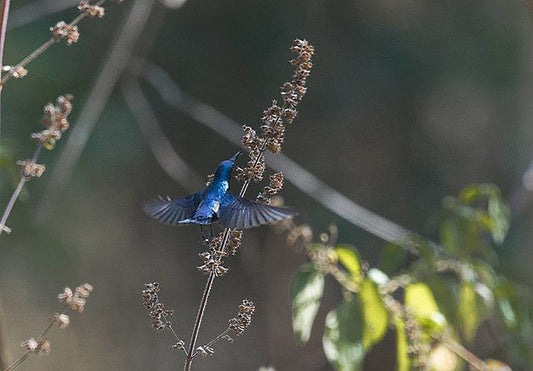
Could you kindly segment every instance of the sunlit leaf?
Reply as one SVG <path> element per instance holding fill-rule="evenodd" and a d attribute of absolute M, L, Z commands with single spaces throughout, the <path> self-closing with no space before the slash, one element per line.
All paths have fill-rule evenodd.
<path fill-rule="evenodd" d="M 396 333 L 396 354 L 397 352 L 396 369 L 398 371 L 410 371 L 410 360 L 408 350 L 408 340 L 404 321 L 400 317 L 396 317 L 394 321 Z"/>
<path fill-rule="evenodd" d="M 467 341 L 472 341 L 474 338 L 481 319 L 480 303 L 475 290 L 473 284 L 468 282 L 462 282 L 460 287 L 458 315 L 461 325 L 459 329 Z"/>
<path fill-rule="evenodd" d="M 506 364 L 500 361 L 491 359 L 489 359 L 485 361 L 485 366 L 483 370 L 486 371 L 512 371 L 511 367 L 510 367 Z"/>
<path fill-rule="evenodd" d="M 299 271 L 294 276 L 291 283 L 292 311 L 292 320 L 293 332 L 298 340 L 305 343 L 309 340 L 314 320 L 320 305 L 320 301 L 322 297 L 324 288 L 324 278 L 322 274 L 314 269 L 313 265 L 308 264 L 301 267 Z"/>
<path fill-rule="evenodd" d="M 326 318 L 323 340 L 323 346 L 325 354 L 330 363 L 334 366 L 337 371 L 360 371 L 365 352 L 363 344 L 362 325 L 361 327 L 362 316 L 359 306 L 355 300 L 345 301 L 337 308 L 329 312 Z"/>
<path fill-rule="evenodd" d="M 388 325 L 388 313 L 379 294 L 375 283 L 368 279 L 362 281 L 360 287 L 359 296 L 363 314 L 363 345 L 366 350 L 383 339 L 387 331 Z"/>
<path fill-rule="evenodd" d="M 410 308 L 415 317 L 425 330 L 431 333 L 440 331 L 446 324 L 446 320 L 443 314 L 439 310 L 437 303 L 429 287 L 424 283 L 419 282 L 419 283 L 410 284 L 405 289 L 405 305 Z"/>
<path fill-rule="evenodd" d="M 428 362 L 429 370 L 432 371 L 451 371 L 456 370 L 457 366 L 459 362 L 457 355 L 453 352 L 447 347 L 443 344 L 438 344 L 434 346 L 430 353 Z"/>
<path fill-rule="evenodd" d="M 338 259 L 341 264 L 350 274 L 355 283 L 359 283 L 363 278 L 361 265 L 359 256 L 357 252 L 354 247 L 347 245 L 340 245 L 335 247 L 335 251 Z"/>

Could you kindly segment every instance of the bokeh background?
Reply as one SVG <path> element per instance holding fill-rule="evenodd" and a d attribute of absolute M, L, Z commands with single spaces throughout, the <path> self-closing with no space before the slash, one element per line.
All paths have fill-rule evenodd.
<path fill-rule="evenodd" d="M 288 131 L 283 152 L 315 176 L 355 202 L 410 229 L 433 238 L 436 234 L 428 220 L 440 210 L 442 198 L 473 182 L 494 182 L 510 202 L 514 214 L 508 239 L 498 251 L 500 270 L 516 280 L 531 286 L 533 177 L 528 171 L 533 155 L 533 11 L 525 1 L 339 0 L 178 1 L 154 2 L 149 19 L 131 51 L 165 70 L 181 90 L 241 123 L 258 127 L 263 110 L 278 94 L 280 84 L 291 77 L 288 48 L 294 38 L 306 38 L 316 46 L 314 67 L 298 118 Z M 144 216 L 139 205 L 157 195 L 183 196 L 191 185 L 179 184 L 163 171 L 117 85 L 112 91 L 71 174 L 61 188 L 51 183 L 53 170 L 70 137 L 68 131 L 55 150 L 41 156 L 48 169 L 41 179 L 30 181 L 8 223 L 14 233 L 0 236 L 0 285 L 4 333 L 12 357 L 20 355 L 19 341 L 38 334 L 59 306 L 55 295 L 64 287 L 88 281 L 96 287 L 83 315 L 73 315 L 71 328 L 51 333 L 53 353 L 44 359 L 31 359 L 20 369 L 43 370 L 166 370 L 180 368 L 184 357 L 169 349 L 172 338 L 153 332 L 139 296 L 145 282 L 160 281 L 162 301 L 175 310 L 174 327 L 184 340 L 188 340 L 206 277 L 195 270 L 201 261 L 198 228 L 168 228 Z M 335 306 L 341 294 L 330 281 L 310 343 L 299 347 L 291 335 L 289 288 L 290 277 L 306 257 L 287 247 L 284 236 L 267 227 L 246 232 L 239 255 L 227 261 L 231 273 L 216 281 L 199 339 L 205 343 L 225 327 L 243 297 L 252 299 L 258 307 L 252 327 L 232 344 L 218 343 L 214 357 L 195 361 L 198 370 L 253 370 L 270 364 L 280 370 L 330 370 L 321 348 L 322 325 L 326 312 Z M 107 4 L 104 20 L 91 19 L 80 24 L 81 40 L 74 46 L 56 45 L 30 65 L 27 78 L 10 82 L 2 92 L 2 149 L 15 159 L 26 159 L 34 148 L 28 134 L 39 130 L 43 105 L 63 93 L 75 95 L 71 124 L 74 128 L 116 37 L 132 11 L 135 0 L 125 0 L 121 5 Z M 216 132 L 166 103 L 153 87 L 141 81 L 141 87 L 175 152 L 203 179 L 220 162 L 238 149 Z M 69 20 L 77 14 L 75 0 L 19 0 L 13 2 L 4 63 L 12 65 L 48 38 L 48 28 L 61 19 Z M 374 264 L 385 242 L 352 225 L 287 182 L 283 195 L 286 202 L 301 211 L 296 222 L 309 224 L 317 235 L 333 223 L 339 227 L 339 241 L 357 246 L 364 259 Z M 390 333 L 385 342 L 373 349 L 366 362 L 366 370 L 394 369 L 394 339 Z M 0 205 L 6 205 L 14 186 L 9 170 L 0 170 Z M 488 357 L 482 334 L 472 349 L 483 358 Z"/>

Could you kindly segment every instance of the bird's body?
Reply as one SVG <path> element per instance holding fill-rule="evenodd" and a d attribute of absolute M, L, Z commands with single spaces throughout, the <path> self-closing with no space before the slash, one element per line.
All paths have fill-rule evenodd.
<path fill-rule="evenodd" d="M 293 210 L 266 205 L 234 195 L 229 189 L 229 182 L 233 166 L 240 152 L 220 163 L 217 168 L 212 182 L 203 190 L 177 200 L 167 199 L 162 199 L 146 204 L 143 208 L 149 215 L 166 224 L 173 225 L 193 224 L 208 225 L 217 222 L 227 228 L 247 229 L 279 220 L 292 217 L 296 214 Z"/>

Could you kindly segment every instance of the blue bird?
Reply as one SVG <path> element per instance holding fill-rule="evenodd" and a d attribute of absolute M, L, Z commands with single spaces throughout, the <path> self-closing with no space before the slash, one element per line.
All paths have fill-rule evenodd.
<path fill-rule="evenodd" d="M 229 181 L 234 164 L 241 152 L 239 151 L 229 159 L 221 162 L 217 168 L 212 182 L 203 190 L 179 199 L 160 199 L 146 204 L 143 208 L 147 214 L 165 224 L 170 225 L 198 224 L 202 226 L 217 222 L 225 228 L 246 229 L 292 217 L 297 214 L 294 210 L 266 205 L 236 195 L 229 190 Z"/>

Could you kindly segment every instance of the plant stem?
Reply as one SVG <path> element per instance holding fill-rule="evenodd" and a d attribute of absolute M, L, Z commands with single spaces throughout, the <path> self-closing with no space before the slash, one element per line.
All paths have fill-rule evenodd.
<path fill-rule="evenodd" d="M 198 336 L 202 321 L 209 297 L 216 275 L 214 269 L 209 275 L 202 297 L 190 341 L 189 349 L 184 368 L 185 371 L 190 371 L 193 359 L 196 354 L 195 349 Z M 223 253 L 219 255 L 218 260 L 219 262 L 226 251 L 227 244 L 230 234 L 230 228 L 225 228 L 219 252 Z M 258 155 L 254 161 L 252 167 L 256 166 L 259 162 L 264 154 L 266 147 L 266 140 L 262 145 Z M 239 193 L 240 198 L 244 196 L 252 180 L 246 180 L 243 185 Z"/>
<path fill-rule="evenodd" d="M 26 57 L 15 66 L 7 73 L 1 78 L 0 83 L 0 87 L 3 87 L 8 80 L 13 76 L 13 72 L 17 71 L 20 67 L 24 67 L 34 60 L 53 45 L 61 40 L 54 37 L 52 37 L 45 42 Z M 71 21 L 68 25 L 69 28 L 75 26 L 89 15 L 86 13 L 81 13 Z M 93 5 L 101 6 L 108 0 L 101 0 Z"/>
<path fill-rule="evenodd" d="M 185 363 L 184 370 L 187 371 L 191 370 L 192 362 L 194 356 L 196 343 L 207 303 L 214 280 L 216 276 L 214 271 L 212 271 L 209 276 L 203 293 L 198 312 L 196 318 L 195 323 L 191 337 L 190 341 L 189 350 L 186 359 Z"/>
<path fill-rule="evenodd" d="M 468 363 L 476 370 L 484 370 L 486 366 L 485 362 L 480 359 L 475 355 L 463 346 L 447 336 L 442 336 L 440 340 L 441 340 L 444 345 L 453 352 L 462 358 Z"/>
<path fill-rule="evenodd" d="M 34 352 L 28 351 L 20 357 L 8 367 L 3 371 L 11 371 L 15 369 L 19 366 L 30 357 L 34 354 L 32 353 Z M 56 321 L 54 316 L 50 321 L 47 326 L 40 335 L 37 339 L 38 342 L 40 342 L 53 326 Z M 68 304 L 65 304 L 59 313 L 59 314 L 63 314 L 66 310 L 68 308 Z"/>
<path fill-rule="evenodd" d="M 21 175 L 20 181 L 17 187 L 13 193 L 0 221 L 0 236 L 4 232 L 10 233 L 10 229 L 6 226 L 7 220 L 12 210 L 14 205 L 20 194 L 25 184 L 29 179 Z M 40 143 L 33 153 L 32 157 L 31 162 L 36 163 L 39 155 L 43 147 L 43 143 Z"/>
<path fill-rule="evenodd" d="M 14 205 L 20 194 L 26 182 L 26 178 L 22 177 L 21 177 L 20 181 L 17 187 L 13 193 L 9 202 L 0 221 L 0 233 L 1 235 L 4 231 L 9 233 L 11 231 L 10 230 L 6 225 L 7 220 L 12 210 Z"/>

